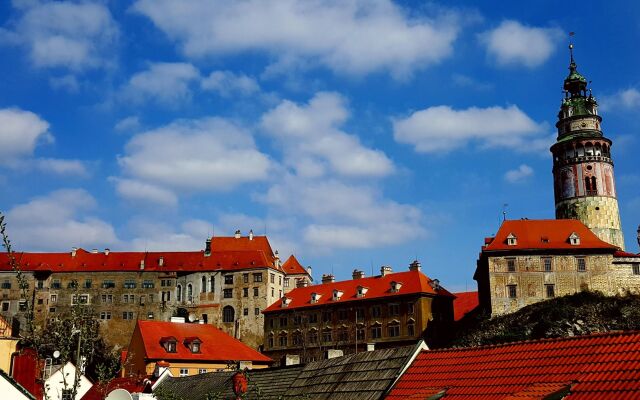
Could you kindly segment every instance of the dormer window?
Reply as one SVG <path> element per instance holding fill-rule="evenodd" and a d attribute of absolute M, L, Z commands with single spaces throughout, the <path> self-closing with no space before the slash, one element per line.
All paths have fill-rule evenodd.
<path fill-rule="evenodd" d="M 192 353 L 200 353 L 201 351 L 201 340 L 197 337 L 189 337 L 185 339 L 184 344 L 189 348 Z"/>
<path fill-rule="evenodd" d="M 165 337 L 161 338 L 160 343 L 163 347 L 167 353 L 176 353 L 176 347 L 177 341 L 175 337 Z"/>
<path fill-rule="evenodd" d="M 343 292 L 337 289 L 334 289 L 333 292 L 333 301 L 337 301 L 340 300 L 343 294 Z"/>
<path fill-rule="evenodd" d="M 321 296 L 319 293 L 314 292 L 312 293 L 311 294 L 311 302 L 312 304 L 317 303 Z"/>
<path fill-rule="evenodd" d="M 365 296 L 368 290 L 368 288 L 363 286 L 358 286 L 357 289 L 357 297 L 360 298 Z"/>
<path fill-rule="evenodd" d="M 574 231 L 569 237 L 569 243 L 572 245 L 580 245 L 580 237 Z"/>
<path fill-rule="evenodd" d="M 517 244 L 517 237 L 512 233 L 510 233 L 507 237 L 507 245 L 512 246 L 518 245 Z"/>
<path fill-rule="evenodd" d="M 281 307 L 284 308 L 289 307 L 287 306 L 291 303 L 292 299 L 288 298 L 286 296 L 281 298 Z"/>
<path fill-rule="evenodd" d="M 392 281 L 390 285 L 391 285 L 390 291 L 393 293 L 398 293 L 402 286 L 402 283 L 400 282 Z"/>

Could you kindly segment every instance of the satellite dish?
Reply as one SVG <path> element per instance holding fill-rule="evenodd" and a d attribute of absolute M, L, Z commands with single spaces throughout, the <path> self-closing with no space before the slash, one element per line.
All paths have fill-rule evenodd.
<path fill-rule="evenodd" d="M 131 400 L 133 399 L 131 395 L 127 390 L 123 389 L 116 389 L 112 391 L 109 394 L 105 399 L 106 400 Z"/>
<path fill-rule="evenodd" d="M 193 323 L 196 319 L 196 315 L 192 313 L 191 312 L 188 316 L 188 318 L 189 322 Z"/>
<path fill-rule="evenodd" d="M 56 360 L 57 359 L 59 358 L 61 354 L 60 355 L 60 351 L 56 350 L 57 351 L 54 351 L 53 356 Z"/>

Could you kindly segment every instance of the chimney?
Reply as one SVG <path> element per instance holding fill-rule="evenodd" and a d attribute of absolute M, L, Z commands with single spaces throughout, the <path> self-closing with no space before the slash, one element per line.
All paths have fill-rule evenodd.
<path fill-rule="evenodd" d="M 381 276 L 385 276 L 392 273 L 392 268 L 389 266 L 382 266 L 380 272 L 381 270 Z"/>
<path fill-rule="evenodd" d="M 418 260 L 414 260 L 409 266 L 409 270 L 412 271 L 421 271 L 421 264 Z"/>
<path fill-rule="evenodd" d="M 274 255 L 275 261 L 274 259 L 274 264 L 276 268 L 280 268 L 281 267 L 281 263 L 278 250 L 275 250 Z"/>
<path fill-rule="evenodd" d="M 145 268 L 145 262 L 143 258 L 140 262 L 140 270 L 144 270 Z"/>
<path fill-rule="evenodd" d="M 436 290 L 436 291 L 441 289 L 442 288 L 440 284 L 438 279 L 434 279 L 429 282 L 433 289 Z"/>
<path fill-rule="evenodd" d="M 71 253 L 71 257 L 75 257 L 77 252 L 77 248 L 76 247 L 72 247 Z"/>
<path fill-rule="evenodd" d="M 105 248 L 104 253 L 105 255 L 109 255 L 110 251 L 110 250 L 109 248 Z"/>
<path fill-rule="evenodd" d="M 309 277 L 312 277 L 312 268 L 313 267 L 309 266 L 306 268 L 307 274 L 308 272 Z"/>
<path fill-rule="evenodd" d="M 254 234 L 253 235 L 253 230 L 250 230 L 249 233 L 249 240 L 253 240 Z"/>
<path fill-rule="evenodd" d="M 211 252 L 211 246 L 212 240 L 211 238 L 207 238 L 205 244 L 205 249 L 204 254 L 206 257 L 210 256 Z"/>
<path fill-rule="evenodd" d="M 365 273 L 362 270 L 354 269 L 352 274 L 352 278 L 355 280 L 356 279 L 360 279 L 365 277 Z"/>
<path fill-rule="evenodd" d="M 160 256 L 158 260 L 158 264 L 160 267 L 164 266 L 164 260 L 163 256 Z"/>
<path fill-rule="evenodd" d="M 98 250 L 99 249 L 95 248 L 91 250 L 91 253 L 94 254 L 98 254 Z"/>
<path fill-rule="evenodd" d="M 335 276 L 332 274 L 323 274 L 322 277 L 322 284 L 331 283 L 335 282 Z"/>
<path fill-rule="evenodd" d="M 241 232 L 238 228 L 238 230 L 236 230 L 234 235 L 235 239 L 240 239 L 241 237 Z"/>

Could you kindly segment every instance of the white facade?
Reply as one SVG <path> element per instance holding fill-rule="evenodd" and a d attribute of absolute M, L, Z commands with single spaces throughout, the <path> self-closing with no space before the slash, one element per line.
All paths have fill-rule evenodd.
<path fill-rule="evenodd" d="M 46 398 L 53 400 L 63 400 L 63 393 L 68 390 L 72 390 L 75 382 L 76 368 L 70 361 L 49 377 L 45 382 Z M 80 381 L 77 390 L 77 394 L 75 400 L 80 400 L 93 385 L 84 375 L 80 375 Z"/>

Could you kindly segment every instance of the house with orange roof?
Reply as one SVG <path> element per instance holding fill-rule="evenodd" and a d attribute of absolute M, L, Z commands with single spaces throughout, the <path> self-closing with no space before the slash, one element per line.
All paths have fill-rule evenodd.
<path fill-rule="evenodd" d="M 265 339 L 264 352 L 278 362 L 286 358 L 307 362 L 323 358 L 325 352 L 336 350 L 344 354 L 355 353 L 373 348 L 389 348 L 414 344 L 423 337 L 429 344 L 436 344 L 452 326 L 454 296 L 441 286 L 436 279 L 431 279 L 422 272 L 420 263 L 415 260 L 407 271 L 393 273 L 390 267 L 382 266 L 380 275 L 368 277 L 362 271 L 353 270 L 353 279 L 336 282 L 333 275 L 323 275 L 322 284 L 295 288 L 265 310 Z"/>
<path fill-rule="evenodd" d="M 15 259 L 29 282 L 30 288 L 35 288 L 34 313 L 37 325 L 44 327 L 51 318 L 60 318 L 75 305 L 90 306 L 101 326 L 101 333 L 109 344 L 121 347 L 127 346 L 137 320 L 166 320 L 176 315 L 214 325 L 256 349 L 263 343 L 264 321 L 262 310 L 277 300 L 298 281 L 311 282 L 311 275 L 292 257 L 284 266 L 277 252 L 273 250 L 267 237 L 253 234 L 243 235 L 238 230 L 235 235 L 227 237 L 214 237 L 207 239 L 203 250 L 176 252 L 171 251 L 131 252 L 87 250 L 74 248 L 68 253 L 14 253 Z M 6 253 L 0 253 L 0 315 L 10 320 L 17 319 L 23 326 L 29 300 L 23 299 L 17 280 Z"/>
<path fill-rule="evenodd" d="M 477 347 L 421 351 L 384 398 L 388 400 L 425 399 L 461 400 L 466 399 L 482 400 L 551 399 L 581 400 L 598 399 L 612 399 L 619 400 L 640 398 L 640 374 L 637 369 L 640 362 L 640 331 L 627 331 L 562 338 L 546 339 Z"/>
<path fill-rule="evenodd" d="M 186 376 L 209 372 L 226 370 L 238 367 L 245 368 L 265 368 L 272 364 L 273 360 L 213 326 L 208 324 L 150 321 L 138 321 L 131 338 L 123 371 L 123 376 L 149 376 L 159 369 L 168 369 L 173 376 Z"/>
<path fill-rule="evenodd" d="M 623 252 L 616 246 L 605 242 L 580 221 L 567 219 L 549 220 L 522 220 L 505 220 L 494 237 L 486 238 L 478 259 L 474 278 L 478 283 L 479 301 L 482 309 L 494 316 L 513 312 L 527 305 L 547 299 L 586 290 L 597 290 L 609 295 L 623 294 L 628 291 L 640 294 L 640 255 Z"/>

